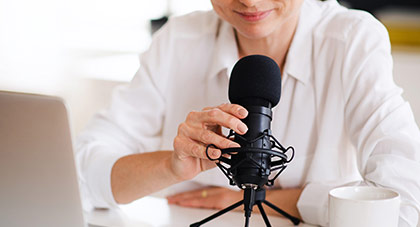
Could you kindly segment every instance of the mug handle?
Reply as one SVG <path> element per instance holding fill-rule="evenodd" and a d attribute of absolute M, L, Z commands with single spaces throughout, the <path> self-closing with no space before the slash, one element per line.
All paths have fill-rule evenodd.
<path fill-rule="evenodd" d="M 420 227 L 420 211 L 419 207 L 416 206 L 413 202 L 409 201 L 402 201 L 401 204 L 401 206 L 409 206 L 415 208 L 418 214 L 418 218 L 417 227 Z"/>

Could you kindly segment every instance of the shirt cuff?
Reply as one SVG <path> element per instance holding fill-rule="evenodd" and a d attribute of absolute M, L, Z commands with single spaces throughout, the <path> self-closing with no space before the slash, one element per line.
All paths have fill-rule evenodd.
<path fill-rule="evenodd" d="M 111 173 L 114 163 L 120 158 L 125 155 L 119 153 L 115 153 L 109 152 L 110 148 L 106 148 L 101 146 L 93 147 L 90 153 L 89 158 L 89 162 L 85 172 L 86 184 L 85 186 L 87 190 L 88 194 L 88 198 L 92 206 L 98 208 L 112 208 L 117 207 L 117 203 L 114 198 L 111 187 Z"/>
<path fill-rule="evenodd" d="M 336 186 L 317 183 L 308 183 L 305 187 L 299 198 L 297 206 L 300 214 L 304 222 L 311 224 L 325 226 L 328 224 L 328 192 Z"/>

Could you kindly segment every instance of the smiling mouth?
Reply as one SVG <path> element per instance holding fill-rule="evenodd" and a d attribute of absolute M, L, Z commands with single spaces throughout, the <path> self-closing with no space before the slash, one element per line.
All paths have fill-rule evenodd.
<path fill-rule="evenodd" d="M 233 11 L 236 13 L 242 18 L 247 21 L 252 22 L 256 22 L 261 20 L 267 17 L 273 10 L 266 10 L 266 11 L 248 12 L 243 12 Z"/>

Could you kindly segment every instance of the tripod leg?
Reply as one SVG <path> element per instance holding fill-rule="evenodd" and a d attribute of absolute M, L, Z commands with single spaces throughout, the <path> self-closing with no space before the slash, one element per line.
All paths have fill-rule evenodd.
<path fill-rule="evenodd" d="M 277 207 L 273 204 L 265 200 L 261 201 L 271 208 L 281 214 L 285 217 L 289 219 L 294 225 L 298 225 L 300 222 L 301 221 L 297 218 L 290 215 L 284 211 Z"/>
<path fill-rule="evenodd" d="M 250 217 L 249 216 L 245 216 L 245 227 L 249 227 L 249 221 Z"/>
<path fill-rule="evenodd" d="M 271 227 L 271 225 L 265 212 L 262 205 L 261 206 L 261 202 L 258 202 L 257 205 L 260 211 L 265 223 L 267 227 Z"/>
<path fill-rule="evenodd" d="M 224 214 L 225 213 L 230 211 L 243 204 L 243 200 L 240 201 L 216 213 L 198 222 L 191 224 L 190 227 L 198 227 Z"/>

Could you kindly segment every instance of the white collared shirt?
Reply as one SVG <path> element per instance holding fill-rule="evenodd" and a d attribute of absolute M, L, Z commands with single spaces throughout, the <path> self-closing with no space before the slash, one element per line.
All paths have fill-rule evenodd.
<path fill-rule="evenodd" d="M 368 13 L 343 8 L 335 1 L 305 0 L 297 29 L 287 56 L 282 77 L 282 96 L 280 102 L 273 110 L 272 130 L 275 137 L 285 146 L 293 145 L 296 151 L 295 157 L 278 179 L 277 186 L 282 188 L 305 187 L 298 203 L 300 214 L 306 222 L 325 226 L 328 221 L 328 190 L 341 185 L 361 183 L 396 189 L 404 199 L 420 205 L 420 134 L 409 105 L 401 96 L 402 90 L 394 84 L 392 76 L 392 60 L 387 30 Z M 214 11 L 196 13 L 171 19 L 155 36 L 149 50 L 140 56 L 141 67 L 130 84 L 115 90 L 110 107 L 94 117 L 77 141 L 77 159 L 83 188 L 94 206 L 107 207 L 115 205 L 110 186 L 110 174 L 112 166 L 118 158 L 129 154 L 173 149 L 173 142 L 179 124 L 184 121 L 190 111 L 229 102 L 227 93 L 229 77 L 232 68 L 238 59 L 238 51 L 232 26 L 219 19 Z M 172 186 L 186 190 L 204 185 L 228 186 L 228 179 L 216 168 L 202 173 L 191 181 Z M 404 207 L 401 213 L 401 226 L 412 226 L 416 222 L 414 210 Z"/>

